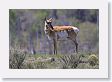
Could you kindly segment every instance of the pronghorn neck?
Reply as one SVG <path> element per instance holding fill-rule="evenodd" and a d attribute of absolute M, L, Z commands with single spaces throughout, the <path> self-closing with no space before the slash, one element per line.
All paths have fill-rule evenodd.
<path fill-rule="evenodd" d="M 45 20 L 45 23 L 44 30 L 47 30 L 47 24 Z"/>
<path fill-rule="evenodd" d="M 47 25 L 49 24 L 46 25 L 51 29 L 49 30 L 53 31 L 53 25 L 51 24 Z"/>
<path fill-rule="evenodd" d="M 44 29 L 45 33 L 49 35 L 54 33 L 52 24 L 47 24 L 46 20 L 45 23 Z"/>

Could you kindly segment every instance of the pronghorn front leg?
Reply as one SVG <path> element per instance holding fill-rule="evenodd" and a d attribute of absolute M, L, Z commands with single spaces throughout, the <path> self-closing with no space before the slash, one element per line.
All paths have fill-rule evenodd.
<path fill-rule="evenodd" d="M 57 54 L 57 44 L 56 39 L 53 39 L 54 49 L 54 54 Z"/>

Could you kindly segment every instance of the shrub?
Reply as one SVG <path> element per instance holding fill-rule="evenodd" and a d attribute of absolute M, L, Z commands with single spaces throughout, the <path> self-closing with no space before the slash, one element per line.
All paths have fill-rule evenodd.
<path fill-rule="evenodd" d="M 25 63 L 23 68 L 26 69 L 43 69 L 47 68 L 46 63 L 44 62 L 29 62 Z"/>
<path fill-rule="evenodd" d="M 68 55 L 60 57 L 60 61 L 62 65 L 62 68 L 65 69 L 76 68 L 78 65 L 80 60 L 80 56 L 78 55 L 69 55 L 67 56 Z"/>
<path fill-rule="evenodd" d="M 25 53 L 18 50 L 10 50 L 9 63 L 9 68 L 16 69 L 20 69 L 22 66 L 25 59 L 26 55 Z"/>
<path fill-rule="evenodd" d="M 98 57 L 94 54 L 93 54 L 88 57 L 88 61 L 91 66 L 94 66 L 98 64 Z"/>

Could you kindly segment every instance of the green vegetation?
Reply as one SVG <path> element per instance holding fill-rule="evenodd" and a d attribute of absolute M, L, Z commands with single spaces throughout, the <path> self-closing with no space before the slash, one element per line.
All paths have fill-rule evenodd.
<path fill-rule="evenodd" d="M 78 53 L 80 54 L 66 55 L 61 54 L 59 55 L 48 55 L 50 54 L 44 55 L 45 54 L 41 55 L 43 54 L 38 55 L 40 54 L 30 55 L 29 53 L 29 56 L 26 52 L 22 51 L 24 52 L 17 50 L 10 50 L 10 58 L 9 63 L 10 61 L 9 66 L 9 68 L 14 69 L 91 69 L 89 68 L 94 69 L 98 69 L 98 57 L 94 54 L 91 55 L 87 54 L 82 54 Z"/>
<path fill-rule="evenodd" d="M 26 56 L 26 54 L 20 51 L 16 50 L 10 50 L 10 54 L 9 63 L 9 68 L 13 68 L 16 69 L 16 68 L 20 69 L 22 66 Z"/>
<path fill-rule="evenodd" d="M 88 61 L 91 66 L 96 66 L 94 65 L 98 64 L 98 57 L 94 54 L 93 54 L 89 56 Z"/>

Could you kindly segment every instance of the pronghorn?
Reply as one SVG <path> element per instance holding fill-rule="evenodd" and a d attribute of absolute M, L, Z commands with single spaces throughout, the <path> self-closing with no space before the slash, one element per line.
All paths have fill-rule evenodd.
<path fill-rule="evenodd" d="M 45 17 L 45 25 L 44 29 L 45 33 L 47 36 L 49 40 L 53 40 L 54 48 L 54 54 L 57 54 L 57 36 L 58 36 L 57 32 L 66 31 L 68 37 L 65 38 L 70 38 L 68 39 L 72 40 L 76 47 L 76 52 L 78 52 L 78 43 L 76 39 L 77 35 L 79 31 L 80 30 L 76 27 L 72 26 L 52 26 L 52 18 L 48 19 L 48 21 Z"/>

